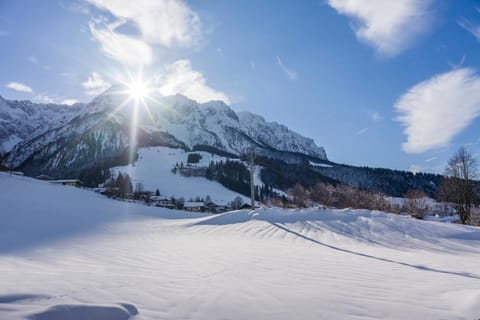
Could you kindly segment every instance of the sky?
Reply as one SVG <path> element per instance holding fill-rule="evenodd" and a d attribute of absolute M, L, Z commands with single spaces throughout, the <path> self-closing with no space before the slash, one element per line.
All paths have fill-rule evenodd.
<path fill-rule="evenodd" d="M 164 95 L 180 93 L 198 101 L 223 100 L 235 110 L 247 110 L 262 115 L 266 120 L 278 122 L 303 135 L 313 138 L 317 144 L 324 147 L 330 160 L 341 163 L 428 172 L 443 172 L 447 161 L 459 147 L 464 146 L 480 159 L 480 0 L 318 0 L 286 1 L 162 0 L 0 0 L 0 95 L 6 98 L 71 104 L 77 101 L 88 102 L 118 80 L 140 75 Z"/>

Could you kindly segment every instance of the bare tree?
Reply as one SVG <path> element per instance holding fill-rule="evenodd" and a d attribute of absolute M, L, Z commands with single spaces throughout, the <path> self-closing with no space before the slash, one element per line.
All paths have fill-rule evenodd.
<path fill-rule="evenodd" d="M 462 146 L 453 156 L 449 161 L 446 170 L 447 177 L 442 188 L 444 200 L 452 202 L 456 204 L 456 208 L 462 224 L 469 224 L 471 221 L 471 216 L 472 206 L 475 195 L 475 190 L 472 180 L 478 178 L 477 160 Z"/>
<path fill-rule="evenodd" d="M 403 210 L 410 214 L 414 217 L 419 219 L 423 219 L 425 214 L 428 212 L 429 208 L 428 201 L 428 197 L 426 193 L 418 190 L 409 190 L 404 196 L 405 200 L 404 201 Z"/>
<path fill-rule="evenodd" d="M 310 190 L 312 200 L 323 205 L 328 206 L 333 206 L 335 203 L 334 192 L 335 194 L 335 188 L 331 185 L 329 185 L 319 182 Z"/>
<path fill-rule="evenodd" d="M 294 185 L 294 186 L 290 191 L 289 193 L 291 194 L 294 203 L 297 207 L 302 208 L 306 207 L 307 201 L 309 197 L 306 190 L 305 189 L 301 184 L 298 183 Z"/>

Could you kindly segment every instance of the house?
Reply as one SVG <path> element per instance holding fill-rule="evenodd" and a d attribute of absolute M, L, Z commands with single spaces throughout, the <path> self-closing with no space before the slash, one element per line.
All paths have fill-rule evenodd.
<path fill-rule="evenodd" d="M 214 202 L 210 202 L 205 204 L 205 211 L 211 212 L 214 213 L 222 213 L 227 211 L 230 210 L 230 206 L 226 203 L 221 201 L 216 203 Z"/>
<path fill-rule="evenodd" d="M 247 203 L 243 204 L 240 208 L 241 209 L 251 209 L 251 205 Z M 255 204 L 255 209 L 261 208 L 260 207 L 260 205 L 258 201 L 256 201 Z"/>
<path fill-rule="evenodd" d="M 58 184 L 66 186 L 72 186 L 79 187 L 83 186 L 83 184 L 80 180 L 76 179 L 62 179 L 58 180 L 50 180 L 49 182 L 51 183 Z"/>
<path fill-rule="evenodd" d="M 165 197 L 166 196 L 157 196 L 153 195 L 155 196 L 150 196 L 150 202 L 154 203 L 157 207 L 161 207 L 165 208 L 174 209 L 176 208 L 176 202 L 174 199 Z"/>
<path fill-rule="evenodd" d="M 199 202 L 189 201 L 187 202 L 185 202 L 183 206 L 184 208 L 184 210 L 194 212 L 201 212 L 205 211 L 205 206 L 203 202 Z"/>

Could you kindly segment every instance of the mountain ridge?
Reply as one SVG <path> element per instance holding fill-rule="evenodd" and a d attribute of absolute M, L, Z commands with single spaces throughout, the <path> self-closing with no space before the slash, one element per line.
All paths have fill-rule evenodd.
<path fill-rule="evenodd" d="M 92 164 L 104 166 L 119 163 L 111 163 L 113 159 L 120 157 L 125 160 L 126 153 L 137 147 L 160 145 L 176 147 L 192 150 L 197 146 L 207 146 L 236 155 L 242 154 L 252 147 L 261 154 L 281 153 L 290 153 L 322 160 L 328 160 L 324 149 L 316 145 L 313 139 L 304 137 L 275 122 L 268 122 L 262 117 L 249 112 L 236 112 L 222 101 L 214 101 L 199 103 L 182 95 L 166 96 L 155 96 L 148 102 L 148 109 L 141 103 L 137 108 L 134 101 L 115 87 L 95 98 L 88 104 L 75 106 L 68 110 L 62 105 L 58 106 L 58 112 L 64 115 L 57 122 L 58 116 L 52 116 L 40 130 L 23 125 L 19 125 L 23 139 L 19 141 L 3 156 L 3 163 L 9 167 L 21 169 L 32 175 L 46 173 L 60 176 L 77 171 Z M 0 112 L 8 113 L 8 107 L 12 110 L 28 103 L 2 99 Z M 30 103 L 30 108 L 50 110 L 58 105 L 44 105 Z M 29 122 L 29 117 L 25 116 L 16 121 Z M 137 139 L 133 144 L 132 127 Z"/>

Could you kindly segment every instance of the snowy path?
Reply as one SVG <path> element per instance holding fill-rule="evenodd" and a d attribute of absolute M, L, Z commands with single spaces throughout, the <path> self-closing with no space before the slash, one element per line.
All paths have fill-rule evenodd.
<path fill-rule="evenodd" d="M 103 198 L 90 192 L 21 178 L 0 175 L 0 199 L 2 206 L 0 217 L 0 319 L 86 319 L 376 319 L 475 319 L 480 317 L 480 229 L 455 225 L 421 221 L 392 215 L 367 211 L 307 210 L 301 211 L 267 210 L 261 209 L 257 212 L 239 211 L 217 216 L 195 216 L 187 213 L 127 204 Z"/>

